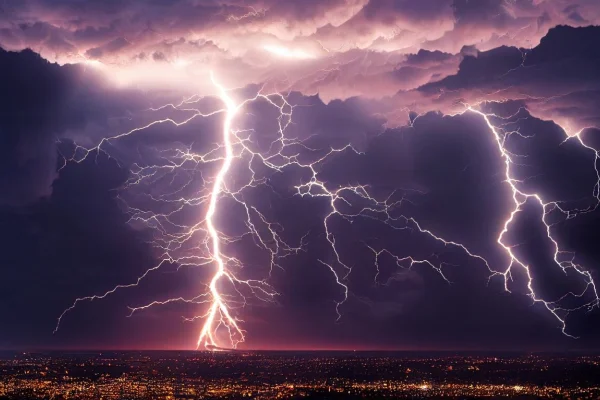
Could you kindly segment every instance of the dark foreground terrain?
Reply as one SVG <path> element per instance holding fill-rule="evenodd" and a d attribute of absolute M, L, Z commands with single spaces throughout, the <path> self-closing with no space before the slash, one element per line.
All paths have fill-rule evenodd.
<path fill-rule="evenodd" d="M 472 398 L 565 399 L 600 399 L 600 356 L 532 354 L 417 353 L 355 352 L 114 352 L 50 353 L 0 353 L 0 399 L 234 399 L 247 398 L 262 399 L 295 398 L 313 399 L 362 398 L 439 398 L 468 399 Z"/>

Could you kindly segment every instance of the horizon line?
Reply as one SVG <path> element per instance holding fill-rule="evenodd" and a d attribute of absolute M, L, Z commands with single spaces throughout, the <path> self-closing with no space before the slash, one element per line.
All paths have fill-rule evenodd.
<path fill-rule="evenodd" d="M 450 353 L 454 352 L 463 353 L 473 352 L 506 353 L 558 353 L 599 352 L 600 348 L 590 349 L 546 349 L 542 350 L 538 349 L 525 349 L 521 348 L 503 349 L 484 349 L 480 348 L 476 349 L 471 348 L 439 349 L 426 348 L 422 349 L 410 349 L 392 348 L 388 349 L 376 348 L 371 349 L 363 348 L 359 349 L 347 348 L 286 348 L 268 349 L 264 348 L 242 349 L 226 348 L 214 350 L 208 349 L 173 349 L 148 348 L 140 349 L 124 348 L 120 349 L 114 348 L 45 348 L 24 347 L 20 348 L 0 348 L 0 352 L 30 353 L 41 352 L 91 352 L 95 353 L 110 352 L 182 352 L 191 353 L 195 352 L 200 353 L 241 353 L 264 352 L 315 352 L 378 353 L 392 352 L 401 353 L 437 352 L 442 353 Z"/>

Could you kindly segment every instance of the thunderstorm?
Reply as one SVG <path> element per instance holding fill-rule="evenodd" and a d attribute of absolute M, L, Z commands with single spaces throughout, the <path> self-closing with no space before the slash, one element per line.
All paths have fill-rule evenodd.
<path fill-rule="evenodd" d="M 353 269 L 345 259 L 336 241 L 336 233 L 331 226 L 332 219 L 339 217 L 351 222 L 360 218 L 374 219 L 394 229 L 412 229 L 446 246 L 456 248 L 478 261 L 490 271 L 490 278 L 499 277 L 504 280 L 504 288 L 508 292 L 514 268 L 521 268 L 526 274 L 528 295 L 534 302 L 542 304 L 559 322 L 562 332 L 568 336 L 566 317 L 570 312 L 598 307 L 600 303 L 596 286 L 591 274 L 585 267 L 575 262 L 573 254 L 563 250 L 552 234 L 552 223 L 546 221 L 551 213 L 558 212 L 570 219 L 580 214 L 594 211 L 600 203 L 600 173 L 597 166 L 599 153 L 585 144 L 579 135 L 566 136 L 565 140 L 574 140 L 594 155 L 593 166 L 598 181 L 591 190 L 594 204 L 583 209 L 563 209 L 560 201 L 545 201 L 540 194 L 527 192 L 519 188 L 520 181 L 513 176 L 512 169 L 518 156 L 507 150 L 506 142 L 511 135 L 520 135 L 518 131 L 506 131 L 503 127 L 518 117 L 518 113 L 505 117 L 480 111 L 486 104 L 466 105 L 463 113 L 472 113 L 483 119 L 505 165 L 505 182 L 512 192 L 513 208 L 499 231 L 497 241 L 509 260 L 506 267 L 499 269 L 461 243 L 437 235 L 412 217 L 394 213 L 405 198 L 398 199 L 396 190 L 384 198 L 377 198 L 367 185 L 333 187 L 319 177 L 320 165 L 343 152 L 362 153 L 350 145 L 328 149 L 313 160 L 303 161 L 299 156 L 298 147 L 310 151 L 323 150 L 310 148 L 304 140 L 286 136 L 286 129 L 293 121 L 293 106 L 282 93 L 259 93 L 237 103 L 231 91 L 224 87 L 211 71 L 210 79 L 224 107 L 207 113 L 191 107 L 203 97 L 195 95 L 176 104 L 170 104 L 151 110 L 156 111 L 164 108 L 193 110 L 192 116 L 181 121 L 166 119 L 155 120 L 144 126 L 103 140 L 93 148 L 77 148 L 75 155 L 65 161 L 79 163 L 92 154 L 108 152 L 107 148 L 112 142 L 143 131 L 157 124 L 183 125 L 197 118 L 220 116 L 222 120 L 221 142 L 206 153 L 178 149 L 166 165 L 136 166 L 125 189 L 154 178 L 158 173 L 172 173 L 188 164 L 219 164 L 216 174 L 203 180 L 204 187 L 192 196 L 156 199 L 176 204 L 175 210 L 165 214 L 153 214 L 146 210 L 130 208 L 131 220 L 141 221 L 161 231 L 161 238 L 154 244 L 162 250 L 163 259 L 132 283 L 118 285 L 104 293 L 78 298 L 59 316 L 55 331 L 59 329 L 62 319 L 81 302 L 102 299 L 120 289 L 136 286 L 149 274 L 168 262 L 189 266 L 204 267 L 214 270 L 205 291 L 192 298 L 175 297 L 130 308 L 130 315 L 152 307 L 177 302 L 204 305 L 208 311 L 185 319 L 189 321 L 203 320 L 196 348 L 216 349 L 234 347 L 245 340 L 243 321 L 239 315 L 248 301 L 246 292 L 262 301 L 275 302 L 278 294 L 269 282 L 270 273 L 263 279 L 241 279 L 235 271 L 243 268 L 243 262 L 224 251 L 223 244 L 232 243 L 250 235 L 257 247 L 269 254 L 269 271 L 282 267 L 280 261 L 303 250 L 308 233 L 293 245 L 282 238 L 279 224 L 270 220 L 254 205 L 245 199 L 244 193 L 249 189 L 269 184 L 268 178 L 255 170 L 256 162 L 274 174 L 292 166 L 308 171 L 307 180 L 294 186 L 297 197 L 325 198 L 330 208 L 323 220 L 323 234 L 334 256 L 333 262 L 317 261 L 330 270 L 332 278 L 341 289 L 341 296 L 335 303 L 337 319 L 343 318 L 341 308 L 351 293 L 346 282 Z M 570 292 L 557 299 L 543 299 L 533 288 L 534 277 L 526 261 L 519 258 L 503 240 L 511 228 L 512 221 L 527 201 L 536 201 L 541 207 L 540 219 L 546 227 L 548 239 L 554 244 L 553 262 L 566 274 L 569 269 L 577 273 L 585 285 L 579 293 Z M 248 130 L 234 128 L 236 119 L 249 103 L 262 101 L 277 110 L 277 133 L 265 152 L 257 149 Z M 247 231 L 237 236 L 228 235 L 218 228 L 220 204 L 230 198 L 244 208 Z M 446 263 L 431 259 L 397 255 L 385 248 L 376 249 L 363 243 L 374 254 L 375 283 L 379 274 L 379 259 L 386 254 L 392 257 L 399 268 L 410 268 L 416 265 L 428 265 L 450 284 L 443 271 Z M 204 211 L 203 218 L 191 225 L 179 226 L 180 231 L 174 234 L 165 230 L 167 225 L 177 226 L 170 217 L 190 204 Z M 243 163 L 249 174 L 249 180 L 234 190 L 228 186 L 233 163 Z M 564 307 L 562 301 L 570 297 L 579 298 L 583 301 L 574 307 Z M 188 254 L 190 241 L 195 254 Z M 344 207 L 351 208 L 355 211 L 344 211 Z M 363 207 L 354 204 L 366 203 Z"/>
<path fill-rule="evenodd" d="M 0 5 L 0 247 L 4 265 L 0 279 L 0 350 L 39 348 L 188 349 L 236 354 L 257 349 L 397 350 L 428 349 L 593 350 L 600 328 L 597 233 L 600 213 L 600 6 L 596 0 L 313 0 L 192 0 L 115 2 L 63 0 L 7 0 Z M 433 382 L 415 382 L 414 390 L 433 392 Z M 520 385 L 505 390 L 540 393 Z"/>

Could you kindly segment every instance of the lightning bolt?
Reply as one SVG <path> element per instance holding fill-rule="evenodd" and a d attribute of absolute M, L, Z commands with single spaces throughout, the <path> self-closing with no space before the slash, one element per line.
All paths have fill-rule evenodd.
<path fill-rule="evenodd" d="M 503 227 L 497 238 L 497 242 L 508 257 L 510 261 L 505 271 L 492 271 L 492 276 L 503 276 L 505 291 L 510 292 L 508 285 L 512 277 L 512 271 L 514 267 L 521 267 L 526 274 L 528 295 L 534 302 L 542 304 L 559 321 L 563 334 L 572 337 L 566 330 L 566 318 L 570 312 L 585 308 L 590 310 L 600 305 L 600 301 L 596 285 L 590 272 L 581 265 L 575 262 L 575 254 L 561 249 L 559 244 L 551 232 L 553 224 L 548 221 L 548 216 L 554 212 L 559 212 L 567 219 L 571 219 L 579 215 L 595 211 L 600 205 L 600 172 L 598 168 L 599 152 L 586 144 L 581 138 L 581 131 L 576 135 L 566 137 L 565 142 L 569 140 L 577 140 L 581 146 L 594 154 L 594 168 L 597 180 L 594 186 L 592 196 L 594 204 L 582 209 L 567 209 L 558 201 L 545 201 L 540 193 L 527 192 L 519 187 L 522 181 L 514 178 L 513 169 L 517 156 L 506 149 L 506 142 L 509 137 L 516 134 L 523 138 L 528 138 L 517 131 L 508 131 L 496 126 L 490 121 L 495 118 L 504 121 L 512 121 L 522 109 L 510 116 L 506 117 L 485 113 L 475 107 L 467 106 L 467 111 L 482 117 L 494 138 L 505 166 L 505 181 L 511 190 L 514 207 L 504 222 Z M 529 265 L 515 254 L 512 246 L 506 244 L 505 239 L 516 216 L 528 201 L 533 201 L 541 207 L 542 213 L 539 218 L 546 230 L 546 236 L 554 248 L 553 257 L 554 264 L 560 268 L 565 275 L 571 270 L 583 277 L 585 285 L 582 291 L 578 293 L 570 292 L 557 299 L 551 301 L 545 300 L 537 295 L 533 287 L 534 278 Z M 569 297 L 582 298 L 591 291 L 592 299 L 576 307 L 568 308 L 561 306 L 561 302 Z"/>
<path fill-rule="evenodd" d="M 375 188 L 364 184 L 332 185 L 322 179 L 322 166 L 336 156 L 349 153 L 361 156 L 361 152 L 349 144 L 342 147 L 317 148 L 310 146 L 310 138 L 289 137 L 286 132 L 291 123 L 294 107 L 281 92 L 262 94 L 263 87 L 253 96 L 237 103 L 231 91 L 222 86 L 211 72 L 210 78 L 224 107 L 205 114 L 193 106 L 204 98 L 197 95 L 149 111 L 153 112 L 169 109 L 192 114 L 179 120 L 171 118 L 158 119 L 127 132 L 103 139 L 93 149 L 76 145 L 74 155 L 64 160 L 79 163 L 91 155 L 103 153 L 110 157 L 110 147 L 117 141 L 144 131 L 156 125 L 169 124 L 179 127 L 199 118 L 223 116 L 220 142 L 205 152 L 194 152 L 192 146 L 175 145 L 170 149 L 158 152 L 161 162 L 150 164 L 135 163 L 123 188 L 132 190 L 143 185 L 151 185 L 168 180 L 175 190 L 159 195 L 144 193 L 150 201 L 165 207 L 168 211 L 156 212 L 151 209 L 126 205 L 131 221 L 144 224 L 156 232 L 152 244 L 160 253 L 160 262 L 146 271 L 132 283 L 116 286 L 102 294 L 77 298 L 58 318 L 55 333 L 65 316 L 81 302 L 103 299 L 121 289 L 136 287 L 151 274 L 168 264 L 175 264 L 181 267 L 206 267 L 213 271 L 204 291 L 191 297 L 173 297 L 130 308 L 130 315 L 150 308 L 175 303 L 184 303 L 207 308 L 204 313 L 183 318 L 188 321 L 203 320 L 196 347 L 212 349 L 237 346 L 247 338 L 238 311 L 250 302 L 249 296 L 265 302 L 275 302 L 279 293 L 268 283 L 272 273 L 288 257 L 305 250 L 310 231 L 290 244 L 281 225 L 271 221 L 266 211 L 247 199 L 252 190 L 262 187 L 275 191 L 269 183 L 269 174 L 282 173 L 292 167 L 304 172 L 305 179 L 293 187 L 293 196 L 321 199 L 329 206 L 322 222 L 322 232 L 332 257 L 330 261 L 318 260 L 332 275 L 340 291 L 335 310 L 338 320 L 342 317 L 341 308 L 351 295 L 349 279 L 354 267 L 343 255 L 333 223 L 336 219 L 350 223 L 363 219 L 377 221 L 392 229 L 416 232 L 444 246 L 454 248 L 486 266 L 490 273 L 490 279 L 498 276 L 504 278 L 504 288 L 508 292 L 513 268 L 520 267 L 526 272 L 528 293 L 535 303 L 541 303 L 559 321 L 563 333 L 570 336 L 566 330 L 566 316 L 577 309 L 598 307 L 600 301 L 591 273 L 575 261 L 575 257 L 563 258 L 568 252 L 563 251 L 552 234 L 552 226 L 547 219 L 550 213 L 558 211 L 568 219 L 596 209 L 600 203 L 600 172 L 597 168 L 599 153 L 584 143 L 579 135 L 565 140 L 576 140 L 595 155 L 594 167 L 598 178 L 594 191 L 595 205 L 584 209 L 567 209 L 562 203 L 544 201 L 542 195 L 525 191 L 513 174 L 516 155 L 506 149 L 506 139 L 512 135 L 521 135 L 519 131 L 508 132 L 492 123 L 493 119 L 511 120 L 480 111 L 476 106 L 466 106 L 464 113 L 473 113 L 483 118 L 496 143 L 505 166 L 505 181 L 512 192 L 513 209 L 506 219 L 496 241 L 510 260 L 506 269 L 496 271 L 484 257 L 472 252 L 466 245 L 438 236 L 413 218 L 400 212 L 404 202 L 410 202 L 414 189 L 396 189 L 383 196 Z M 573 270 L 584 279 L 585 289 L 578 293 L 570 292 L 556 300 L 544 300 L 534 292 L 532 271 L 525 261 L 519 258 L 505 239 L 516 216 L 528 201 L 536 201 L 542 208 L 541 220 L 547 228 L 547 236 L 554 246 L 554 262 L 565 272 Z M 248 104 L 261 101 L 278 111 L 277 130 L 266 149 L 258 145 L 254 130 L 235 129 L 235 120 Z M 248 239 L 270 259 L 268 271 L 263 279 L 241 278 L 245 263 L 228 251 L 229 246 Z M 391 257 L 399 268 L 411 268 L 417 265 L 430 267 L 449 283 L 443 269 L 450 264 L 440 261 L 436 254 L 423 258 L 397 255 L 390 250 L 363 242 L 364 246 L 374 255 L 375 280 L 378 284 L 380 257 Z M 220 227 L 219 219 L 224 201 L 231 201 L 244 212 L 245 232 L 233 236 Z M 179 216 L 188 208 L 207 211 L 191 223 L 181 223 Z M 590 292 L 594 298 L 575 308 L 562 307 L 562 302 L 568 297 L 583 298 Z M 242 183 L 233 183 L 232 168 L 240 164 L 249 175 Z M 201 168 L 219 165 L 213 177 L 205 174 Z M 198 171 L 202 185 L 198 190 L 193 189 Z M 176 184 L 181 175 L 189 177 L 182 183 Z"/>
<path fill-rule="evenodd" d="M 234 347 L 245 340 L 245 332 L 240 326 L 240 321 L 231 311 L 247 304 L 247 298 L 240 287 L 244 287 L 261 300 L 272 301 L 278 293 L 264 280 L 242 279 L 232 270 L 243 266 L 240 259 L 223 254 L 222 245 L 239 241 L 250 234 L 258 247 L 269 252 L 271 260 L 270 271 L 279 266 L 279 260 L 302 250 L 306 235 L 301 238 L 298 246 L 291 246 L 278 234 L 279 225 L 272 222 L 255 206 L 250 205 L 243 199 L 245 190 L 267 183 L 264 178 L 258 178 L 251 164 L 257 157 L 267 166 L 280 170 L 284 167 L 272 161 L 281 156 L 281 151 L 286 145 L 302 143 L 284 137 L 284 131 L 291 121 L 292 107 L 281 94 L 259 94 L 236 105 L 229 91 L 222 86 L 211 72 L 210 77 L 220 99 L 225 107 L 205 114 L 192 106 L 203 98 L 195 95 L 177 103 L 149 109 L 154 112 L 169 109 L 192 112 L 191 116 L 178 121 L 171 118 L 159 119 L 124 133 L 101 140 L 97 146 L 89 149 L 76 144 L 74 154 L 65 161 L 81 163 L 92 154 L 103 153 L 110 157 L 107 147 L 116 141 L 161 124 L 171 124 L 178 127 L 189 123 L 199 117 L 207 118 L 224 113 L 221 143 L 204 153 L 197 153 L 188 148 L 177 148 L 167 155 L 165 164 L 143 165 L 134 164 L 131 170 L 132 176 L 125 184 L 125 188 L 132 188 L 145 183 L 154 183 L 163 174 L 172 174 L 187 170 L 186 164 L 205 165 L 220 163 L 220 167 L 215 177 L 210 180 L 202 178 L 204 186 L 191 196 L 175 197 L 191 185 L 190 180 L 173 192 L 157 197 L 150 195 L 152 201 L 176 205 L 169 213 L 155 213 L 149 210 L 128 206 L 132 221 L 140 222 L 158 230 L 158 236 L 153 243 L 161 252 L 162 260 L 155 266 L 147 270 L 131 284 L 118 285 L 102 294 L 78 298 L 59 316 L 55 330 L 59 329 L 62 319 L 82 301 L 100 300 L 122 289 L 136 287 L 150 274 L 168 263 L 194 267 L 214 265 L 216 269 L 205 292 L 190 298 L 176 297 L 130 308 L 130 316 L 151 307 L 180 302 L 191 304 L 208 304 L 208 312 L 185 319 L 189 321 L 200 319 L 204 320 L 197 343 L 198 348 L 202 346 L 207 348 Z M 279 130 L 276 138 L 271 144 L 271 148 L 280 148 L 267 156 L 252 149 L 253 142 L 246 130 L 233 130 L 232 125 L 235 117 L 247 103 L 262 100 L 279 110 L 280 116 L 278 120 Z M 227 195 L 245 209 L 247 232 L 237 236 L 228 236 L 218 229 L 216 219 L 218 215 L 219 202 Z M 250 180 L 235 192 L 227 187 L 226 180 L 234 160 L 244 161 L 244 157 L 248 163 L 247 167 L 252 173 Z M 187 206 L 207 206 L 205 217 L 191 225 L 181 225 L 174 222 L 173 217 Z M 231 286 L 234 294 L 224 293 L 223 280 Z M 226 332 L 228 344 L 220 339 L 222 331 Z M 200 245 L 184 248 L 199 238 Z M 286 161 L 294 158 L 285 156 Z M 266 228 L 266 235 L 260 228 Z M 175 174 L 171 179 L 172 184 L 175 179 Z"/>
<path fill-rule="evenodd" d="M 233 282 L 234 278 L 228 274 L 225 267 L 225 263 L 221 254 L 219 234 L 214 225 L 214 218 L 217 208 L 217 204 L 218 198 L 223 188 L 225 178 L 231 166 L 233 159 L 233 153 L 231 139 L 231 128 L 232 122 L 239 109 L 223 87 L 215 80 L 211 71 L 211 79 L 213 83 L 218 89 L 220 97 L 225 104 L 227 108 L 223 129 L 223 142 L 225 149 L 225 156 L 221 168 L 216 176 L 210 196 L 209 205 L 206 217 L 206 223 L 212 246 L 212 254 L 217 265 L 217 270 L 210 283 L 210 291 L 212 299 L 211 305 L 197 343 L 198 347 L 204 342 L 211 345 L 216 346 L 217 342 L 215 336 L 216 332 L 214 327 L 215 319 L 218 312 L 220 317 L 219 321 L 225 324 L 229 330 L 233 329 L 235 334 L 239 335 L 240 340 L 244 340 L 244 335 L 235 318 L 232 317 L 217 287 L 219 281 L 224 275 Z"/>

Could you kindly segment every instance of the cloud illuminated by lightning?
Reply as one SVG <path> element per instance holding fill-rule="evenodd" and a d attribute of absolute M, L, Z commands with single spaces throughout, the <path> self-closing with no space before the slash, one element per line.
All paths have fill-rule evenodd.
<path fill-rule="evenodd" d="M 282 58 L 299 59 L 313 59 L 317 57 L 312 54 L 302 50 L 296 49 L 290 49 L 286 47 L 274 45 L 266 45 L 262 48 L 270 53 Z"/>

